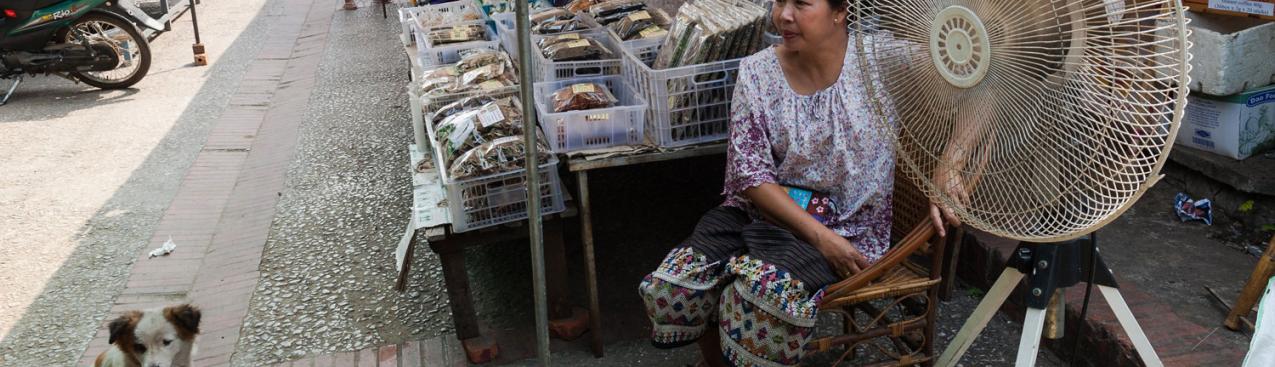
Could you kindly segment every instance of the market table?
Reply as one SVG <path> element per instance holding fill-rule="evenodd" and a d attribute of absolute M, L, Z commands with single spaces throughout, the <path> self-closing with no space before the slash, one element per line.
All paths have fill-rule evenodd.
<path fill-rule="evenodd" d="M 413 165 L 426 157 L 413 145 L 409 145 L 413 191 L 412 215 L 396 250 L 395 257 L 398 276 L 395 289 L 401 292 L 406 290 L 415 248 L 422 241 L 439 256 L 457 338 L 461 342 L 471 363 L 484 363 L 495 359 L 500 348 L 490 336 L 481 333 L 470 291 L 463 250 L 471 246 L 526 239 L 529 235 L 528 226 L 522 221 L 459 233 L 453 232 L 447 212 L 446 195 L 436 170 L 424 172 L 416 171 Z M 576 214 L 572 200 L 568 194 L 566 211 L 544 216 L 544 235 L 547 295 L 549 302 L 549 315 L 555 331 L 564 339 L 572 339 L 583 331 L 573 324 L 583 325 L 583 313 L 576 313 L 570 305 L 567 287 L 565 246 L 563 238 L 564 228 Z"/>
<path fill-rule="evenodd" d="M 579 207 L 580 231 L 584 252 L 589 309 L 587 314 L 591 336 L 590 346 L 596 357 L 603 356 L 600 309 L 598 299 L 588 182 L 588 171 L 719 154 L 724 154 L 726 147 L 724 141 L 676 148 L 656 148 L 645 146 L 629 149 L 617 148 L 573 155 L 566 162 L 568 171 L 576 173 L 579 201 L 573 203 L 568 193 L 566 212 L 545 216 L 545 264 L 551 324 L 551 329 L 565 339 L 575 338 L 582 314 L 573 310 L 567 300 L 565 254 L 563 240 L 564 226 L 569 225 L 567 218 L 576 217 L 575 206 Z M 471 362 L 480 363 L 494 359 L 497 349 L 489 337 L 481 335 L 470 295 L 463 254 L 464 247 L 478 244 L 528 238 L 528 229 L 524 221 L 465 233 L 452 233 L 447 224 L 439 224 L 437 218 L 447 213 L 437 205 L 446 196 L 435 183 L 439 177 L 413 171 L 413 218 L 399 246 L 396 258 L 400 272 L 397 287 L 400 291 L 405 289 L 413 251 L 418 241 L 425 241 L 440 257 L 458 338 L 464 345 Z M 407 65 L 409 81 L 418 79 L 422 72 L 416 48 L 404 36 L 404 50 L 408 57 Z M 417 162 L 425 156 L 411 146 L 411 162 Z"/>
<path fill-rule="evenodd" d="M 579 202 L 579 213 L 581 240 L 584 252 L 587 291 L 589 302 L 589 315 L 591 334 L 591 349 L 596 357 L 603 357 L 603 346 L 600 310 L 597 291 L 597 278 L 595 265 L 593 231 L 588 180 L 589 171 L 593 170 L 619 167 L 711 155 L 724 154 L 727 146 L 723 141 L 670 150 L 657 150 L 632 153 L 609 153 L 590 155 L 583 155 L 566 160 L 568 171 L 576 173 Z"/>

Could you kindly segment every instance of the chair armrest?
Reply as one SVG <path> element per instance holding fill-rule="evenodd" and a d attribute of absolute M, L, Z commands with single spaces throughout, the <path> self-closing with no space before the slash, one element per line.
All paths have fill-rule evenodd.
<path fill-rule="evenodd" d="M 914 227 L 898 244 L 894 246 L 877 262 L 860 272 L 848 278 L 827 287 L 823 300 L 833 300 L 841 297 L 848 293 L 863 287 L 882 276 L 886 271 L 898 266 L 916 251 L 924 247 L 936 233 L 932 220 L 928 217 Z"/>

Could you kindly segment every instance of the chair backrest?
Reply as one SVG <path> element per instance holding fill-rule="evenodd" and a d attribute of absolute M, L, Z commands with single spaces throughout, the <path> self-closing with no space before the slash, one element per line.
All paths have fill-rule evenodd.
<path fill-rule="evenodd" d="M 909 233 L 929 215 L 929 199 L 900 169 L 896 168 L 894 185 L 891 236 L 892 243 L 896 243 Z"/>

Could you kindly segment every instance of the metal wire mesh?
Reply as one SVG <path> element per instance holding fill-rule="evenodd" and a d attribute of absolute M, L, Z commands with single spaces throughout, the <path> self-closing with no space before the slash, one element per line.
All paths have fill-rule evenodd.
<path fill-rule="evenodd" d="M 856 47 L 857 63 L 871 97 L 877 127 L 895 136 L 899 169 L 931 198 L 950 206 L 965 223 L 997 235 L 1027 241 L 1060 241 L 1084 235 L 1115 219 L 1154 183 L 1172 145 L 1185 102 L 1189 54 L 1183 10 L 1178 0 L 875 0 L 857 2 L 850 6 L 850 31 Z"/>

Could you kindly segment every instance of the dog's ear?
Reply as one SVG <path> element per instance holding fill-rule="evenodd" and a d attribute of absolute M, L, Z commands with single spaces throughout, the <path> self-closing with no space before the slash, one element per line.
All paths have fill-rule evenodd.
<path fill-rule="evenodd" d="M 190 340 L 194 335 L 199 333 L 199 327 L 201 316 L 201 312 L 197 307 L 187 304 L 182 304 L 165 308 L 164 313 L 166 318 L 176 326 L 178 327 L 180 336 L 184 339 Z"/>
<path fill-rule="evenodd" d="M 109 333 L 108 343 L 113 344 L 121 338 L 130 337 L 136 324 L 136 322 L 139 317 L 135 311 L 121 316 L 114 320 L 108 325 Z"/>

